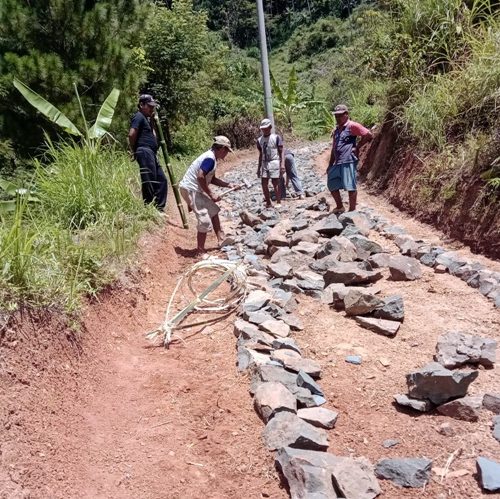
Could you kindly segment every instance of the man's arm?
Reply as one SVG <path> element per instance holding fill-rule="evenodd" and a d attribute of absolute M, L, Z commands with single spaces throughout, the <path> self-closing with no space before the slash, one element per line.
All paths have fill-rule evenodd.
<path fill-rule="evenodd" d="M 211 183 L 217 186 L 222 187 L 232 187 L 232 184 L 229 183 L 218 178 L 214 176 L 212 179 Z"/>
<path fill-rule="evenodd" d="M 220 197 L 213 195 L 213 194 L 210 189 L 206 180 L 206 175 L 208 174 L 203 171 L 200 168 L 197 174 L 197 179 L 198 183 L 202 189 L 208 196 L 212 201 L 216 202 L 220 200 Z"/>
<path fill-rule="evenodd" d="M 331 151 L 329 159 L 326 170 L 328 172 L 329 169 L 331 165 L 333 165 L 336 159 L 335 156 L 335 143 L 333 139 Z"/>
<path fill-rule="evenodd" d="M 257 141 L 257 147 L 259 152 L 258 161 L 257 175 L 260 179 L 262 168 L 262 149 L 260 145 L 259 141 Z"/>
<path fill-rule="evenodd" d="M 130 128 L 128 135 L 129 151 L 129 153 L 133 156 L 135 152 L 135 148 L 138 136 L 138 129 L 136 128 Z"/>
<path fill-rule="evenodd" d="M 359 155 L 359 152 L 364 145 L 369 142 L 373 139 L 373 134 L 370 130 L 358 123 L 354 122 L 351 125 L 350 130 L 352 134 L 361 138 L 353 150 L 353 154 L 357 156 Z"/>

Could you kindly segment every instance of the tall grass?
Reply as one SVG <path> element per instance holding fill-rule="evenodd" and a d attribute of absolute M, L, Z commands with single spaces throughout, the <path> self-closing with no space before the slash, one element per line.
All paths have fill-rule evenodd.
<path fill-rule="evenodd" d="M 49 144 L 46 154 L 47 164 L 38 162 L 34 181 L 37 203 L 28 203 L 20 197 L 12 214 L 4 215 L 0 229 L 0 308 L 14 309 L 22 302 L 37 306 L 55 306 L 71 311 L 78 307 L 82 295 L 94 293 L 115 277 L 117 269 L 134 247 L 139 235 L 155 216 L 155 209 L 143 204 L 140 194 L 139 176 L 135 163 L 130 162 L 127 155 L 110 147 L 89 148 L 70 143 L 58 145 Z"/>

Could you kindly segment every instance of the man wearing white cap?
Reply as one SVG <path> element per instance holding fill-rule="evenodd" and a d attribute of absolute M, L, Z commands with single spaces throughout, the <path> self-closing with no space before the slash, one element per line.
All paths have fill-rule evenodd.
<path fill-rule="evenodd" d="M 272 206 L 269 190 L 269 180 L 270 178 L 276 195 L 277 208 L 280 206 L 281 197 L 279 183 L 280 179 L 286 170 L 283 161 L 283 140 L 279 135 L 272 133 L 272 122 L 268 119 L 263 119 L 260 126 L 262 134 L 257 140 L 257 146 L 259 153 L 257 176 L 261 178 L 262 188 L 266 203 L 266 207 Z"/>
<path fill-rule="evenodd" d="M 219 243 L 223 242 L 225 236 L 222 230 L 218 214 L 220 209 L 217 203 L 221 198 L 211 191 L 209 184 L 224 187 L 234 188 L 237 187 L 216 177 L 217 161 L 223 159 L 232 151 L 229 139 L 224 136 L 216 136 L 210 149 L 198 157 L 189 167 L 179 185 L 182 197 L 186 202 L 190 211 L 195 213 L 197 220 L 197 252 L 201 254 L 205 253 L 205 245 L 207 233 L 213 228 Z"/>

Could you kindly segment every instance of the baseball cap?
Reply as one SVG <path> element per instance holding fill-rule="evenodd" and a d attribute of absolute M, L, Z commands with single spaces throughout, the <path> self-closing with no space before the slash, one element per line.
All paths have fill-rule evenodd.
<path fill-rule="evenodd" d="M 233 152 L 230 141 L 226 136 L 218 136 L 214 137 L 213 142 L 214 145 L 224 146 L 225 147 L 231 152 Z"/>
<path fill-rule="evenodd" d="M 260 129 L 265 129 L 273 125 L 270 119 L 265 118 L 265 119 L 262 120 L 260 125 Z"/>
<path fill-rule="evenodd" d="M 155 107 L 159 105 L 159 103 L 155 101 L 151 94 L 141 94 L 139 98 L 139 104 L 148 104 Z"/>
<path fill-rule="evenodd" d="M 334 115 L 339 114 L 339 115 L 341 114 L 348 113 L 348 107 L 344 104 L 340 104 L 336 106 L 333 112 Z"/>

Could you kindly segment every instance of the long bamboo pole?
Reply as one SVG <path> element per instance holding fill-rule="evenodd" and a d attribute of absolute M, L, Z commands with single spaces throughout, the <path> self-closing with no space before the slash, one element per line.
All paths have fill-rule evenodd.
<path fill-rule="evenodd" d="M 162 150 L 163 155 L 167 171 L 174 194 L 176 201 L 177 206 L 181 217 L 184 229 L 188 229 L 188 223 L 187 219 L 182 202 L 177 181 L 171 165 L 169 160 L 169 156 L 163 131 L 159 117 L 157 113 L 155 115 L 155 120 L 160 140 L 160 146 Z"/>

